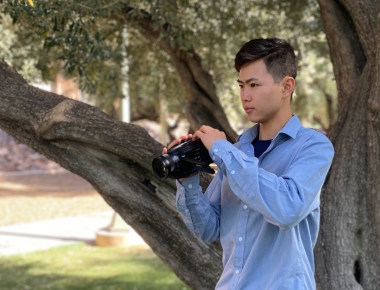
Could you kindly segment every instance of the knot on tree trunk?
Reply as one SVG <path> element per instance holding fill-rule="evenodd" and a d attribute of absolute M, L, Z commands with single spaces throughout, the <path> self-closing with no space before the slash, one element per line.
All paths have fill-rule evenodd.
<path fill-rule="evenodd" d="M 60 124 L 69 122 L 69 118 L 68 114 L 76 104 L 76 101 L 69 99 L 65 99 L 57 105 L 51 109 L 41 114 L 41 118 L 38 122 L 33 124 L 34 129 L 38 136 L 48 140 L 53 138 L 56 136 L 51 132 L 56 126 Z"/>

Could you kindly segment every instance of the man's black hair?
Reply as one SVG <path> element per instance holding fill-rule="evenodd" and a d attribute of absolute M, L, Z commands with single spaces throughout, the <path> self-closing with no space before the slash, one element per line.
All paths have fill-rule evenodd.
<path fill-rule="evenodd" d="M 276 83 L 280 82 L 285 76 L 292 76 L 295 80 L 297 73 L 297 62 L 293 47 L 285 40 L 277 38 L 268 38 L 264 39 L 253 39 L 244 44 L 235 57 L 235 69 L 239 72 L 242 66 L 247 63 L 262 59 L 264 60 L 268 73 L 270 73 Z"/>

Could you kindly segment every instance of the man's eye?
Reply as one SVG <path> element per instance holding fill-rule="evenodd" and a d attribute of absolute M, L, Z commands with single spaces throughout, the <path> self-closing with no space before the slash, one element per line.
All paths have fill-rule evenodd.
<path fill-rule="evenodd" d="M 239 84 L 240 89 L 243 89 L 243 85 L 241 85 Z"/>
<path fill-rule="evenodd" d="M 257 84 L 253 83 L 250 84 L 250 85 L 253 89 L 253 87 L 257 87 Z"/>

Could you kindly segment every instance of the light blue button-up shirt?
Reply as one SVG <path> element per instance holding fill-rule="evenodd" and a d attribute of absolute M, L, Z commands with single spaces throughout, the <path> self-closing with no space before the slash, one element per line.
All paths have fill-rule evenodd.
<path fill-rule="evenodd" d="M 298 118 L 295 114 L 275 137 L 266 151 L 258 159 L 254 155 L 254 149 L 251 143 L 258 133 L 257 125 L 243 133 L 238 142 L 234 145 L 225 140 L 217 140 L 208 152 L 220 169 L 203 195 L 200 187 L 198 175 L 188 178 L 181 185 L 177 180 L 177 207 L 187 226 L 206 242 L 220 239 L 223 250 L 223 262 L 224 270 L 215 289 L 277 290 L 281 289 L 296 290 L 304 290 L 315 289 L 313 248 L 316 242 L 319 228 L 320 208 L 319 210 L 321 188 L 331 164 L 334 152 L 331 142 L 322 134 L 314 130 L 303 128 Z"/>

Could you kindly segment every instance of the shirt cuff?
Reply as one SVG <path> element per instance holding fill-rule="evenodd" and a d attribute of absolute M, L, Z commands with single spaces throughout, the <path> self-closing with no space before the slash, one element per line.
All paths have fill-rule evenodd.
<path fill-rule="evenodd" d="M 183 194 L 184 194 L 186 190 L 186 196 L 190 195 L 194 195 L 198 193 L 199 181 L 199 174 L 195 174 L 195 175 L 185 179 L 181 184 L 177 179 L 176 182 L 177 190 Z"/>

